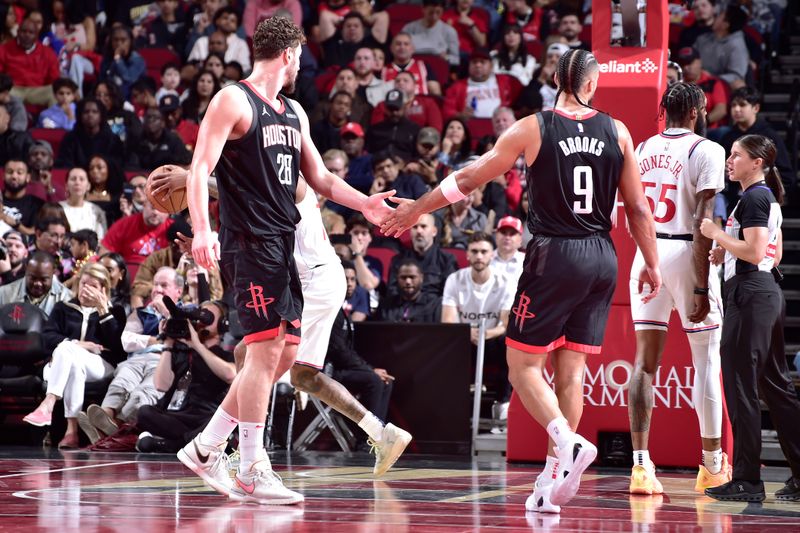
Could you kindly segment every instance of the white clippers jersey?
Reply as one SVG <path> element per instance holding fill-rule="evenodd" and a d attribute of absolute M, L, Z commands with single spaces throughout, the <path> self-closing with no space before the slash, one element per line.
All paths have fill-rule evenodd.
<path fill-rule="evenodd" d="M 670 128 L 640 144 L 636 152 L 645 193 L 653 213 L 657 232 L 674 235 L 693 234 L 694 216 L 697 205 L 696 194 L 704 190 L 720 191 L 724 188 L 725 156 L 724 149 L 718 144 L 695 134 L 686 129 Z"/>
<path fill-rule="evenodd" d="M 305 197 L 296 206 L 302 218 L 296 226 L 295 239 L 294 258 L 299 275 L 302 279 L 312 268 L 325 264 L 341 262 L 331 244 L 324 227 L 316 195 L 311 187 L 307 185 Z"/>

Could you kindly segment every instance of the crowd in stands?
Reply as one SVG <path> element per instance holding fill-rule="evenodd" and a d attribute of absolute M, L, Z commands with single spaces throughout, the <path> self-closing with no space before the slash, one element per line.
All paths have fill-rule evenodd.
<path fill-rule="evenodd" d="M 38 425 L 50 424 L 54 403 L 62 400 L 68 424 L 62 446 L 78 446 L 78 424 L 94 441 L 130 422 L 167 440 L 171 449 L 188 440 L 212 411 L 235 372 L 230 344 L 223 347 L 230 296 L 217 272 L 202 272 L 174 242 L 179 232 L 191 236 L 189 215 L 166 216 L 149 204 L 144 191 L 147 175 L 160 164 L 189 164 L 203 116 L 216 92 L 244 77 L 253 68 L 249 42 L 259 20 L 282 15 L 303 26 L 308 36 L 294 95 L 311 117 L 311 134 L 329 170 L 366 194 L 395 189 L 399 197 L 417 199 L 451 172 L 483 155 L 517 119 L 554 106 L 556 91 L 553 75 L 558 58 L 571 48 L 591 49 L 591 2 L 578 0 L 414 0 L 403 3 L 361 0 L 302 1 L 298 0 L 19 0 L 0 4 L 0 165 L 3 169 L 0 221 L 0 304 L 23 303 L 35 306 L 49 317 L 43 339 L 53 355 L 45 367 L 46 397 L 25 420 Z M 348 292 L 339 321 L 458 322 L 471 324 L 474 344 L 479 319 L 486 318 L 490 351 L 502 366 L 502 341 L 527 239 L 526 161 L 521 157 L 515 167 L 454 205 L 421 219 L 403 239 L 386 239 L 359 214 L 321 198 L 325 226 L 348 269 Z M 707 94 L 709 134 L 729 150 L 735 138 L 752 132 L 766 135 L 778 143 L 778 166 L 789 190 L 795 190 L 794 165 L 781 139 L 758 114 L 762 97 L 756 89 L 764 41 L 775 41 L 785 0 L 694 0 L 690 5 L 673 1 L 672 22 L 683 30 L 675 33 L 669 75 L 699 84 Z M 210 309 L 215 323 L 181 341 L 164 338 L 162 320 L 170 315 L 163 297 Z M 110 380 L 104 399 L 84 410 L 83 391 L 86 382 Z M 720 195 L 715 214 L 724 220 L 736 199 L 736 187 Z M 175 395 L 188 395 L 192 410 L 170 428 L 169 418 L 185 409 Z M 339 369 L 341 377 L 371 368 L 351 353 L 352 368 Z M 30 370 L 0 366 L 0 378 Z M 496 394 L 500 404 L 509 400 L 507 381 Z M 342 340 L 331 347 L 352 351 L 352 344 Z M 181 389 L 187 371 L 198 381 Z M 385 390 L 375 399 L 385 413 Z"/>

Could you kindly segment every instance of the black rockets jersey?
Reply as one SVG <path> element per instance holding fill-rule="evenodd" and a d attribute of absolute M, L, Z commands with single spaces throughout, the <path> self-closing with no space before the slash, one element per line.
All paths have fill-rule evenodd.
<path fill-rule="evenodd" d="M 226 230 L 259 238 L 294 233 L 296 224 L 300 221 L 300 214 L 294 202 L 299 173 L 301 150 L 301 124 L 289 100 L 282 95 L 278 96 L 281 106 L 279 112 L 272 108 L 245 80 L 236 84 L 247 95 L 253 114 L 253 120 L 250 128 L 244 136 L 235 140 L 228 140 L 225 144 L 216 171 L 218 186 L 221 224 Z"/>
<path fill-rule="evenodd" d="M 541 148 L 534 163 L 528 167 L 527 176 L 529 206 L 528 225 L 532 234 L 566 237 L 580 237 L 599 232 L 609 232 L 612 226 L 611 218 L 616 200 L 616 193 L 623 162 L 623 155 L 619 147 L 616 126 L 612 118 L 606 114 L 592 111 L 578 118 L 556 112 L 546 111 L 537 115 L 542 135 Z"/>

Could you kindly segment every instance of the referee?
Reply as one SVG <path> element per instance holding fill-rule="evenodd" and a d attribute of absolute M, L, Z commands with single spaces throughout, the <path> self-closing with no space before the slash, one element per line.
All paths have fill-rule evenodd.
<path fill-rule="evenodd" d="M 710 219 L 704 219 L 701 225 L 703 235 L 718 242 L 719 246 L 710 252 L 710 261 L 717 266 L 724 260 L 725 272 L 724 295 L 726 312 L 721 344 L 723 384 L 734 436 L 733 474 L 731 482 L 705 490 L 706 495 L 719 500 L 748 501 L 763 501 L 765 497 L 764 485 L 760 478 L 761 420 L 759 392 L 767 404 L 778 434 L 782 450 L 790 465 L 792 473 L 785 486 L 774 493 L 777 500 L 800 501 L 800 412 L 800 402 L 788 373 L 787 363 L 783 350 L 770 350 L 773 330 L 780 318 L 783 302 L 782 293 L 771 271 L 780 259 L 782 251 L 780 204 L 784 197 L 779 173 L 775 167 L 776 147 L 771 139 L 758 135 L 745 135 L 733 144 L 727 166 L 730 179 L 741 184 L 743 195 L 728 220 L 725 232 Z"/>

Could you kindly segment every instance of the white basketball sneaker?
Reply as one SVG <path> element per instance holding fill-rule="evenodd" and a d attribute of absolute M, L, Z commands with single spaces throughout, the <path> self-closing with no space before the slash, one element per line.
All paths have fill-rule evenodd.
<path fill-rule="evenodd" d="M 304 496 L 285 487 L 279 475 L 273 471 L 270 464 L 266 461 L 258 461 L 252 464 L 248 472 L 244 474 L 238 473 L 234 478 L 234 483 L 229 495 L 230 499 L 243 502 L 254 502 L 264 505 L 290 505 L 304 502 Z"/>
<path fill-rule="evenodd" d="M 384 427 L 380 441 L 374 441 L 370 438 L 368 442 L 372 447 L 371 452 L 374 451 L 376 456 L 375 466 L 373 472 L 375 476 L 380 476 L 390 469 L 398 459 L 412 439 L 412 435 L 408 432 L 390 423 Z"/>
<path fill-rule="evenodd" d="M 218 447 L 205 445 L 200 442 L 200 436 L 198 435 L 176 454 L 178 459 L 186 466 L 194 472 L 219 493 L 228 496 L 231 490 L 232 482 L 229 472 L 228 456 L 224 453 L 226 442 Z"/>
<path fill-rule="evenodd" d="M 573 498 L 579 489 L 582 474 L 591 464 L 597 456 L 597 447 L 575 432 L 573 439 L 562 449 L 557 448 L 558 466 L 550 495 L 550 500 L 552 504 L 560 506 L 565 504 Z"/>
<path fill-rule="evenodd" d="M 534 484 L 534 489 L 532 493 L 527 499 L 525 503 L 526 511 L 544 513 L 560 513 L 560 506 L 552 504 L 550 497 L 553 485 L 553 478 L 551 473 L 544 471 L 537 478 Z"/>

